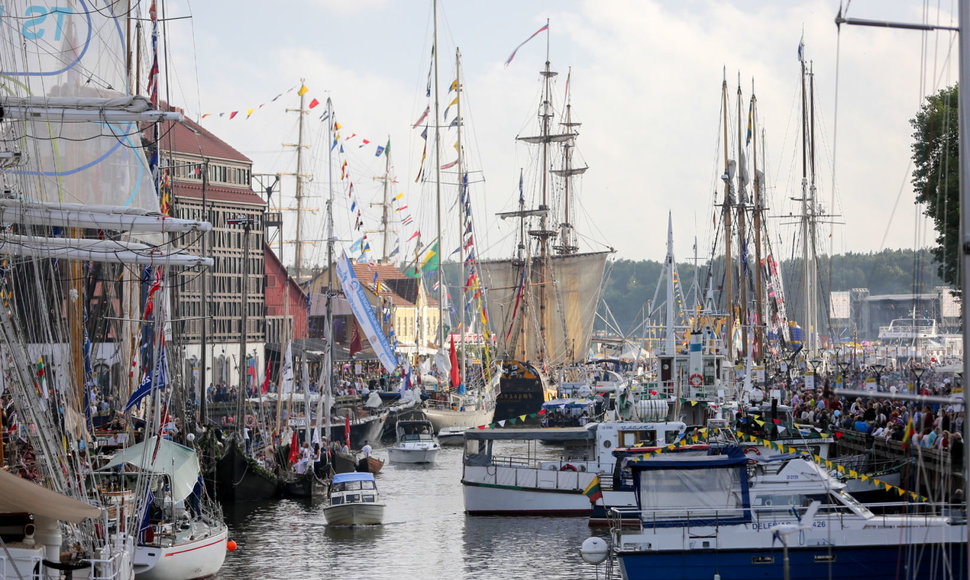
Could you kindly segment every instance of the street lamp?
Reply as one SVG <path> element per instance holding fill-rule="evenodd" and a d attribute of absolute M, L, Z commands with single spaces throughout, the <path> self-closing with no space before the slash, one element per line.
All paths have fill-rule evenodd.
<path fill-rule="evenodd" d="M 881 375 L 884 369 L 885 369 L 885 365 L 880 363 L 875 363 L 871 365 L 871 370 L 875 373 L 877 382 L 877 390 L 879 390 L 881 386 Z"/>
<path fill-rule="evenodd" d="M 910 369 L 916 378 L 916 394 L 920 394 L 921 388 L 921 379 L 928 368 L 924 367 L 915 365 Z"/>
<path fill-rule="evenodd" d="M 847 360 L 840 360 L 837 364 L 841 372 L 842 382 L 842 388 L 848 388 L 846 382 L 846 373 L 848 369 L 851 365 L 851 362 Z"/>

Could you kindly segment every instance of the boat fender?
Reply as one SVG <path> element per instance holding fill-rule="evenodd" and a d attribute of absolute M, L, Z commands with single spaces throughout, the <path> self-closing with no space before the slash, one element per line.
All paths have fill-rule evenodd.
<path fill-rule="evenodd" d="M 251 415 L 246 415 L 245 419 L 245 423 L 246 427 L 250 428 L 254 428 L 256 424 L 255 416 Z"/>
<path fill-rule="evenodd" d="M 154 526 L 150 525 L 145 528 L 142 536 L 144 544 L 150 544 L 154 543 L 155 537 L 155 530 Z"/>
<path fill-rule="evenodd" d="M 567 464 L 569 463 L 563 465 L 560 469 L 562 471 L 571 471 L 575 472 L 578 471 L 577 467 L 571 464 Z"/>

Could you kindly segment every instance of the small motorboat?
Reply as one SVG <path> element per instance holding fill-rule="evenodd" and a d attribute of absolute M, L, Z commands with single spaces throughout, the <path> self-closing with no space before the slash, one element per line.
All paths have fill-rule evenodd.
<path fill-rule="evenodd" d="M 389 450 L 389 458 L 392 463 L 425 464 L 433 463 L 440 447 L 431 422 L 427 420 L 403 420 L 397 422 L 395 431 L 397 441 Z"/>
<path fill-rule="evenodd" d="M 335 474 L 331 483 L 324 512 L 328 526 L 379 525 L 383 523 L 384 505 L 381 501 L 373 474 L 365 472 Z"/>
<path fill-rule="evenodd" d="M 439 431 L 437 435 L 438 441 L 441 446 L 461 446 L 464 441 L 464 434 L 465 428 L 446 428 Z"/>
<path fill-rule="evenodd" d="M 374 474 L 379 473 L 384 464 L 384 461 L 372 455 L 365 457 L 361 457 L 358 461 L 356 470 L 359 472 L 366 472 Z"/>

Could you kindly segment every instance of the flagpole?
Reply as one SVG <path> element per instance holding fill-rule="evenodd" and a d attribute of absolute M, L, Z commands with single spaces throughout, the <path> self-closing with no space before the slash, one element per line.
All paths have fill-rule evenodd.
<path fill-rule="evenodd" d="M 328 118 L 328 141 L 327 145 L 328 157 L 328 187 L 329 195 L 327 203 L 327 243 L 328 277 L 326 307 L 326 316 L 327 348 L 325 384 L 321 399 L 324 406 L 324 437 L 329 439 L 330 433 L 330 398 L 332 393 L 333 367 L 334 363 L 333 314 L 332 302 L 333 298 L 333 270 L 334 266 L 333 249 L 334 237 L 333 232 L 334 228 L 332 210 L 333 204 L 332 145 L 333 141 L 332 130 L 334 122 L 332 110 L 332 102 L 329 96 L 327 100 Z M 321 416 L 318 412 L 318 421 Z"/>
<path fill-rule="evenodd" d="M 441 179 L 440 136 L 440 123 L 438 75 L 438 51 L 437 44 L 438 34 L 437 11 L 437 0 L 434 0 L 433 6 L 434 20 L 434 36 L 433 51 L 434 73 L 435 131 L 435 163 L 436 185 L 437 222 L 438 252 L 439 257 L 438 272 L 438 310 L 439 314 L 438 327 L 438 347 L 442 347 L 444 339 L 443 298 L 445 291 L 442 270 L 441 254 L 442 218 Z"/>

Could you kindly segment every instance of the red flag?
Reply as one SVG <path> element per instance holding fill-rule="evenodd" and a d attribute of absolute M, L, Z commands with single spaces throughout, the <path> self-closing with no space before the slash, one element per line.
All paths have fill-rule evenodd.
<path fill-rule="evenodd" d="M 309 103 L 308 107 L 309 109 L 313 109 L 315 107 L 319 105 L 319 101 L 315 98 Z"/>
<path fill-rule="evenodd" d="M 351 357 L 356 353 L 362 351 L 362 343 L 360 335 L 360 330 L 359 325 L 355 319 L 353 323 L 354 324 L 353 333 L 349 350 L 349 353 Z"/>
<path fill-rule="evenodd" d="M 450 357 L 451 367 L 450 376 L 451 388 L 457 388 L 460 384 L 461 380 L 456 351 L 453 334 L 452 334 L 450 345 Z"/>
<path fill-rule="evenodd" d="M 238 113 L 238 111 L 234 111 L 230 113 L 230 115 L 229 119 L 232 120 Z"/>
<path fill-rule="evenodd" d="M 299 450 L 297 436 L 296 432 L 294 430 L 292 437 L 291 446 L 290 444 L 289 463 L 296 463 L 299 459 Z"/>
<path fill-rule="evenodd" d="M 420 233 L 419 231 L 415 231 L 407 241 L 409 242 L 420 235 Z"/>
<path fill-rule="evenodd" d="M 269 388 L 271 370 L 271 366 L 267 360 L 265 376 L 264 383 L 263 383 L 261 392 L 264 394 L 268 392 Z"/>
<path fill-rule="evenodd" d="M 346 443 L 348 450 L 350 447 L 351 439 L 350 420 L 348 414 L 345 418 L 345 433 Z"/>

